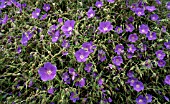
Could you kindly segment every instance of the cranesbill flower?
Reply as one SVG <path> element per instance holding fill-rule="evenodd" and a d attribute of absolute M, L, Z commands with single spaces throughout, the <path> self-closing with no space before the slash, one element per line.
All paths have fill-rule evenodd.
<path fill-rule="evenodd" d="M 152 21 L 157 21 L 159 18 L 160 17 L 156 14 L 152 14 L 150 17 Z"/>
<path fill-rule="evenodd" d="M 152 102 L 152 95 L 150 94 L 148 94 L 145 96 L 147 100 L 147 104 L 148 103 Z"/>
<path fill-rule="evenodd" d="M 132 16 L 131 15 L 128 19 L 129 22 L 133 22 L 134 21 L 134 17 Z"/>
<path fill-rule="evenodd" d="M 142 96 L 144 95 L 139 95 L 137 99 L 136 97 L 136 103 L 139 104 L 147 104 L 147 100 L 146 97 Z"/>
<path fill-rule="evenodd" d="M 50 9 L 50 4 L 44 4 L 43 7 L 43 11 L 44 9 L 47 13 Z"/>
<path fill-rule="evenodd" d="M 57 28 L 57 26 L 55 25 L 51 25 L 53 26 L 50 26 L 47 33 L 51 36 L 54 34 L 55 34 L 55 32 Z"/>
<path fill-rule="evenodd" d="M 1 20 L 2 24 L 6 24 L 8 20 L 8 16 L 9 15 L 5 14 L 4 18 Z"/>
<path fill-rule="evenodd" d="M 41 11 L 39 8 L 36 8 L 35 11 L 32 12 L 32 18 L 38 19 L 39 16 Z"/>
<path fill-rule="evenodd" d="M 170 85 L 170 75 L 166 75 L 165 79 L 164 80 L 165 83 L 169 85 Z"/>
<path fill-rule="evenodd" d="M 166 26 L 162 26 L 161 31 L 165 33 L 166 31 Z"/>
<path fill-rule="evenodd" d="M 74 68 L 69 68 L 69 74 L 73 75 L 72 76 L 72 80 L 74 80 L 76 76 L 77 76 L 79 75 L 75 72 Z"/>
<path fill-rule="evenodd" d="M 49 89 L 48 90 L 49 95 L 50 94 L 54 94 L 54 88 L 53 87 Z"/>
<path fill-rule="evenodd" d="M 127 58 L 130 59 L 132 58 L 134 54 L 132 53 L 127 53 Z"/>
<path fill-rule="evenodd" d="M 144 11 L 146 11 L 142 8 L 136 8 L 135 10 L 135 14 L 137 14 L 137 16 L 141 16 L 145 15 Z"/>
<path fill-rule="evenodd" d="M 165 100 L 169 102 L 169 98 L 166 96 L 164 96 Z"/>
<path fill-rule="evenodd" d="M 20 54 L 21 52 L 21 47 L 20 45 L 17 49 L 17 53 Z"/>
<path fill-rule="evenodd" d="M 89 73 L 90 72 L 93 65 L 92 63 L 88 63 L 88 65 L 87 63 L 84 69 L 85 70 Z"/>
<path fill-rule="evenodd" d="M 158 5 L 162 4 L 160 0 L 155 0 Z"/>
<path fill-rule="evenodd" d="M 96 1 L 95 6 L 99 8 L 103 6 L 103 5 L 102 1 Z"/>
<path fill-rule="evenodd" d="M 163 58 L 167 55 L 161 50 L 159 50 L 155 52 L 156 55 L 159 60 L 165 59 Z"/>
<path fill-rule="evenodd" d="M 72 100 L 75 104 L 76 101 L 80 99 L 78 95 L 73 92 L 71 92 L 70 95 L 70 100 Z"/>
<path fill-rule="evenodd" d="M 167 2 L 166 5 L 166 7 L 169 11 L 170 9 L 170 2 Z"/>
<path fill-rule="evenodd" d="M 54 43 L 58 41 L 60 35 L 60 31 L 58 31 L 60 30 L 56 31 L 54 35 L 52 35 L 52 42 Z"/>
<path fill-rule="evenodd" d="M 28 38 L 24 32 L 22 35 L 21 44 L 25 46 L 27 46 L 28 40 Z"/>
<path fill-rule="evenodd" d="M 146 6 L 146 10 L 149 10 L 147 11 L 152 12 L 156 10 L 155 6 Z"/>
<path fill-rule="evenodd" d="M 127 24 L 126 27 L 126 32 L 132 32 L 134 30 L 134 26 L 131 24 Z"/>
<path fill-rule="evenodd" d="M 135 11 L 138 6 L 138 4 L 137 3 L 133 3 L 130 7 L 130 8 L 134 13 Z"/>
<path fill-rule="evenodd" d="M 116 56 L 112 58 L 112 62 L 117 66 L 120 66 L 123 62 L 123 60 L 121 56 Z"/>
<path fill-rule="evenodd" d="M 143 34 L 147 34 L 149 30 L 149 29 L 148 25 L 144 24 L 140 25 L 139 29 L 139 33 Z"/>
<path fill-rule="evenodd" d="M 74 29 L 75 21 L 73 20 L 67 20 L 61 28 L 62 31 L 65 32 L 69 32 L 73 30 Z"/>
<path fill-rule="evenodd" d="M 86 83 L 86 79 L 85 78 L 81 78 L 81 80 L 79 82 L 79 87 L 84 87 Z"/>
<path fill-rule="evenodd" d="M 166 49 L 170 49 L 170 41 L 166 42 L 164 42 L 164 47 L 165 45 Z"/>
<path fill-rule="evenodd" d="M 168 13 L 167 15 L 167 19 L 168 17 L 170 20 L 170 13 Z"/>
<path fill-rule="evenodd" d="M 60 17 L 58 20 L 59 23 L 62 23 L 63 21 L 62 17 L 61 19 Z"/>
<path fill-rule="evenodd" d="M 138 37 L 136 33 L 132 34 L 130 34 L 128 38 L 129 41 L 132 42 L 136 42 L 138 39 Z"/>
<path fill-rule="evenodd" d="M 114 1 L 116 0 L 107 0 L 107 2 L 112 3 L 116 2 Z"/>
<path fill-rule="evenodd" d="M 130 77 L 127 82 L 128 84 L 129 82 L 130 86 L 134 86 L 134 83 L 138 81 L 138 79 L 133 77 Z"/>
<path fill-rule="evenodd" d="M 112 30 L 113 28 L 113 26 L 112 26 L 110 21 L 105 21 L 107 22 L 100 22 L 100 23 L 98 28 L 100 32 L 105 33 L 106 33 Z"/>
<path fill-rule="evenodd" d="M 68 79 L 69 81 L 69 76 L 68 72 L 66 72 L 62 74 L 62 79 L 65 83 Z"/>
<path fill-rule="evenodd" d="M 146 34 L 146 36 L 148 39 L 149 40 L 153 40 L 157 39 L 157 37 L 156 32 L 151 32 L 153 33 L 149 32 Z"/>
<path fill-rule="evenodd" d="M 87 59 L 89 55 L 89 53 L 82 49 L 79 49 L 75 54 L 75 56 L 78 62 L 85 62 Z"/>
<path fill-rule="evenodd" d="M 98 81 L 99 86 L 101 86 L 103 83 L 103 79 L 101 77 Z"/>
<path fill-rule="evenodd" d="M 134 44 L 128 44 L 128 48 L 129 46 L 128 51 L 130 53 L 134 53 L 136 50 L 136 46 L 135 48 Z"/>
<path fill-rule="evenodd" d="M 123 31 L 121 26 L 116 26 L 115 31 L 116 32 L 119 34 L 121 34 Z"/>
<path fill-rule="evenodd" d="M 102 63 L 105 59 L 106 61 L 106 55 L 104 51 L 103 50 L 99 50 L 98 53 L 98 61 L 99 59 Z"/>
<path fill-rule="evenodd" d="M 1 2 L 0 5 L 0 9 L 6 8 L 6 6 L 5 1 L 0 1 Z"/>
<path fill-rule="evenodd" d="M 40 19 L 41 20 L 45 20 L 48 15 L 47 13 L 43 15 L 42 15 Z"/>
<path fill-rule="evenodd" d="M 69 48 L 70 46 L 69 42 L 67 40 L 63 40 L 62 45 L 63 48 Z"/>
<path fill-rule="evenodd" d="M 134 72 L 130 70 L 127 72 L 127 76 L 130 78 L 134 77 Z"/>
<path fill-rule="evenodd" d="M 41 78 L 41 80 L 45 81 L 52 80 L 55 78 L 56 74 L 57 67 L 53 65 L 49 62 L 46 62 L 43 67 L 41 67 L 38 71 L 39 74 Z"/>
<path fill-rule="evenodd" d="M 138 92 L 139 92 L 144 89 L 144 86 L 142 82 L 140 81 L 136 81 L 135 83 L 134 81 L 133 88 L 133 89 L 137 91 Z"/>
<path fill-rule="evenodd" d="M 87 13 L 88 18 L 91 18 L 95 16 L 95 12 L 92 8 L 91 6 Z"/>
<path fill-rule="evenodd" d="M 166 65 L 166 61 L 162 60 L 158 60 L 158 66 L 160 67 L 164 67 Z"/>
<path fill-rule="evenodd" d="M 117 46 L 116 44 L 115 51 L 118 55 L 119 55 L 124 52 L 124 46 L 120 44 L 118 44 Z"/>
<path fill-rule="evenodd" d="M 91 53 L 93 52 L 94 47 L 92 42 L 84 42 L 82 45 L 82 49 L 83 49 L 88 52 Z"/>

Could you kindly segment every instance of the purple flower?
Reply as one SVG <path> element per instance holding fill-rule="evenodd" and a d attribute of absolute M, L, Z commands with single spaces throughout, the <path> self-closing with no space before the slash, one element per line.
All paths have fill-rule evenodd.
<path fill-rule="evenodd" d="M 133 3 L 130 7 L 130 8 L 134 13 L 135 11 L 138 6 L 138 4 L 137 3 Z"/>
<path fill-rule="evenodd" d="M 158 66 L 160 67 L 164 67 L 166 65 L 166 61 L 162 60 L 158 60 Z"/>
<path fill-rule="evenodd" d="M 153 40 L 157 39 L 157 37 L 156 32 L 151 32 L 153 33 L 149 32 L 146 34 L 146 36 L 148 39 L 149 40 Z"/>
<path fill-rule="evenodd" d="M 111 22 L 107 21 L 105 22 L 100 22 L 99 27 L 98 28 L 100 32 L 105 33 L 106 33 L 112 30 L 113 29 L 113 25 L 112 27 Z"/>
<path fill-rule="evenodd" d="M 88 63 L 88 65 L 87 63 L 84 69 L 85 70 L 89 73 L 90 72 L 93 65 L 92 63 Z"/>
<path fill-rule="evenodd" d="M 69 74 L 73 75 L 72 76 L 72 80 L 74 80 L 76 76 L 78 76 L 74 69 L 75 68 L 69 68 Z"/>
<path fill-rule="evenodd" d="M 66 32 L 70 32 L 74 29 L 75 21 L 73 20 L 67 20 L 61 28 L 61 30 L 65 33 Z"/>
<path fill-rule="evenodd" d="M 130 86 L 134 86 L 134 83 L 138 81 L 138 79 L 133 77 L 130 77 L 127 82 L 128 83 L 130 83 Z"/>
<path fill-rule="evenodd" d="M 84 87 L 86 83 L 86 79 L 85 78 L 81 78 L 81 80 L 79 82 L 79 87 Z"/>
<path fill-rule="evenodd" d="M 167 2 L 166 5 L 166 7 L 169 11 L 170 9 L 170 2 Z"/>
<path fill-rule="evenodd" d="M 128 44 L 128 48 L 129 46 L 128 51 L 130 53 L 134 53 L 136 50 L 136 46 L 135 48 L 134 44 Z"/>
<path fill-rule="evenodd" d="M 54 43 L 58 41 L 60 35 L 60 31 L 58 31 L 60 30 L 56 31 L 54 35 L 52 35 L 52 42 Z"/>
<path fill-rule="evenodd" d="M 123 60 L 121 56 L 116 56 L 112 58 L 112 62 L 117 66 L 120 66 L 123 62 Z"/>
<path fill-rule="evenodd" d="M 143 34 L 147 34 L 149 30 L 149 29 L 148 25 L 144 24 L 140 25 L 139 29 L 139 33 Z"/>
<path fill-rule="evenodd" d="M 39 16 L 41 11 L 39 8 L 36 8 L 35 11 L 32 12 L 32 18 L 38 19 Z"/>
<path fill-rule="evenodd" d="M 18 54 L 22 53 L 21 52 L 21 46 L 18 46 L 17 51 Z"/>
<path fill-rule="evenodd" d="M 98 8 L 102 7 L 103 5 L 102 1 L 96 1 L 95 6 Z"/>
<path fill-rule="evenodd" d="M 56 74 L 57 67 L 53 65 L 49 62 L 46 62 L 43 67 L 39 68 L 38 72 L 41 78 L 41 80 L 45 81 L 52 80 L 55 78 Z"/>
<path fill-rule="evenodd" d="M 166 96 L 164 96 L 165 100 L 169 102 L 169 98 Z"/>
<path fill-rule="evenodd" d="M 82 45 L 82 49 L 83 49 L 89 53 L 92 53 L 94 48 L 93 43 L 91 42 L 84 42 Z"/>
<path fill-rule="evenodd" d="M 166 42 L 164 42 L 164 47 L 165 45 L 166 49 L 170 49 L 170 41 Z"/>
<path fill-rule="evenodd" d="M 49 90 L 48 88 L 48 93 L 50 94 L 54 94 L 54 88 L 50 88 Z"/>
<path fill-rule="evenodd" d="M 130 70 L 130 71 L 127 72 L 127 76 L 130 78 L 134 77 L 134 72 Z"/>
<path fill-rule="evenodd" d="M 136 33 L 132 34 L 130 34 L 128 38 L 129 41 L 132 42 L 136 42 L 138 39 L 138 37 Z"/>
<path fill-rule="evenodd" d="M 156 10 L 155 6 L 146 6 L 146 10 L 149 10 L 147 11 L 152 12 Z"/>
<path fill-rule="evenodd" d="M 146 51 L 147 49 L 147 45 L 143 44 L 142 43 L 140 50 L 142 52 Z"/>
<path fill-rule="evenodd" d="M 65 83 L 68 79 L 69 81 L 69 74 L 66 72 L 62 74 L 62 79 Z"/>
<path fill-rule="evenodd" d="M 106 61 L 106 55 L 104 51 L 102 50 L 98 50 L 98 61 L 99 59 L 102 63 L 105 59 Z"/>
<path fill-rule="evenodd" d="M 133 88 L 134 90 L 138 92 L 142 91 L 144 88 L 144 86 L 142 82 L 140 81 L 136 81 L 135 83 L 134 81 Z"/>
<path fill-rule="evenodd" d="M 55 34 L 55 32 L 57 28 L 57 26 L 55 25 L 51 25 L 53 26 L 50 26 L 47 33 L 51 36 L 54 34 Z"/>
<path fill-rule="evenodd" d="M 147 104 L 147 100 L 146 97 L 142 96 L 144 95 L 139 95 L 137 99 L 136 97 L 136 103 L 139 104 Z"/>
<path fill-rule="evenodd" d="M 156 14 L 152 14 L 150 17 L 152 21 L 157 21 L 159 18 L 160 17 Z"/>
<path fill-rule="evenodd" d="M 63 40 L 62 45 L 62 47 L 67 49 L 68 47 L 69 49 L 70 45 L 68 41 L 67 40 Z"/>
<path fill-rule="evenodd" d="M 0 1 L 1 2 L 0 5 L 0 9 L 6 8 L 6 6 L 5 1 Z"/>
<path fill-rule="evenodd" d="M 116 2 L 114 1 L 116 0 L 107 0 L 107 2 L 112 3 Z"/>
<path fill-rule="evenodd" d="M 124 46 L 120 44 L 118 44 L 117 46 L 116 44 L 115 51 L 118 55 L 119 55 L 124 52 Z"/>
<path fill-rule="evenodd" d="M 24 32 L 22 35 L 21 44 L 25 46 L 27 46 L 28 40 L 28 38 L 25 34 Z"/>
<path fill-rule="evenodd" d="M 135 15 L 136 13 L 138 17 L 139 16 L 145 15 L 144 11 L 146 11 L 142 8 L 136 8 L 135 11 Z"/>
<path fill-rule="evenodd" d="M 50 4 L 44 4 L 43 9 L 44 10 L 47 12 L 50 10 Z"/>
<path fill-rule="evenodd" d="M 101 86 L 103 83 L 103 79 L 101 77 L 98 81 L 99 86 Z"/>
<path fill-rule="evenodd" d="M 147 104 L 148 103 L 152 102 L 152 95 L 148 94 L 145 96 L 147 100 Z"/>
<path fill-rule="evenodd" d="M 134 54 L 130 53 L 127 53 L 127 58 L 130 59 L 132 58 Z"/>
<path fill-rule="evenodd" d="M 134 21 L 134 17 L 130 16 L 128 19 L 129 22 L 133 22 Z"/>
<path fill-rule="evenodd" d="M 158 5 L 162 4 L 160 0 L 155 0 Z"/>
<path fill-rule="evenodd" d="M 41 20 L 45 20 L 48 15 L 47 13 L 43 15 L 42 15 L 40 19 Z"/>
<path fill-rule="evenodd" d="M 164 80 L 165 83 L 169 85 L 170 85 L 170 75 L 166 75 L 165 79 Z"/>
<path fill-rule="evenodd" d="M 161 50 L 159 50 L 155 52 L 156 55 L 159 60 L 165 59 L 163 58 L 167 55 Z"/>
<path fill-rule="evenodd" d="M 71 92 L 70 95 L 70 100 L 71 100 L 75 103 L 78 99 L 79 101 L 79 96 L 73 92 Z"/>
<path fill-rule="evenodd" d="M 79 49 L 75 54 L 75 56 L 78 62 L 85 62 L 87 59 L 89 55 L 89 53 L 82 49 Z"/>
<path fill-rule="evenodd" d="M 4 18 L 1 20 L 2 24 L 6 24 L 8 20 L 8 16 L 9 15 L 5 14 Z"/>
<path fill-rule="evenodd" d="M 166 31 L 166 26 L 162 26 L 161 31 L 165 33 Z"/>
<path fill-rule="evenodd" d="M 168 13 L 167 15 L 167 19 L 168 17 L 170 20 L 170 13 Z"/>
<path fill-rule="evenodd" d="M 119 34 L 121 34 L 123 31 L 121 26 L 116 26 L 115 31 L 116 32 Z"/>
<path fill-rule="evenodd" d="M 132 32 L 134 30 L 134 26 L 131 24 L 127 24 L 126 27 L 126 32 Z"/>
<path fill-rule="evenodd" d="M 62 17 L 61 19 L 60 17 L 58 20 L 59 23 L 62 23 L 63 21 Z"/>
<path fill-rule="evenodd" d="M 87 13 L 88 18 L 91 18 L 95 16 L 95 12 L 92 8 L 91 6 Z"/>

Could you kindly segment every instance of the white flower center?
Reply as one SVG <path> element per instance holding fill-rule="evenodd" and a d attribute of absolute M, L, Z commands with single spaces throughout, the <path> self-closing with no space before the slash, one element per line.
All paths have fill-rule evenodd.
<path fill-rule="evenodd" d="M 80 55 L 80 59 L 83 59 L 85 57 L 82 55 Z"/>
<path fill-rule="evenodd" d="M 36 13 L 37 16 L 39 16 L 39 13 Z"/>
<path fill-rule="evenodd" d="M 139 102 L 142 103 L 144 101 L 141 99 L 139 99 Z"/>
<path fill-rule="evenodd" d="M 107 31 L 109 29 L 106 27 L 105 26 L 104 31 Z"/>
<path fill-rule="evenodd" d="M 101 7 L 101 4 L 98 4 L 98 7 Z"/>
<path fill-rule="evenodd" d="M 93 14 L 91 12 L 90 17 L 93 17 Z"/>
<path fill-rule="evenodd" d="M 145 33 L 145 31 L 146 30 L 142 29 L 142 33 Z"/>
<path fill-rule="evenodd" d="M 140 84 L 139 86 L 137 83 L 136 88 L 140 88 Z"/>
<path fill-rule="evenodd" d="M 69 28 L 68 26 L 68 31 L 72 30 L 72 29 L 71 25 Z"/>
<path fill-rule="evenodd" d="M 138 15 L 141 15 L 143 13 L 139 12 L 138 11 Z"/>
<path fill-rule="evenodd" d="M 47 70 L 47 74 L 50 75 L 52 74 L 52 71 L 51 70 Z"/>

